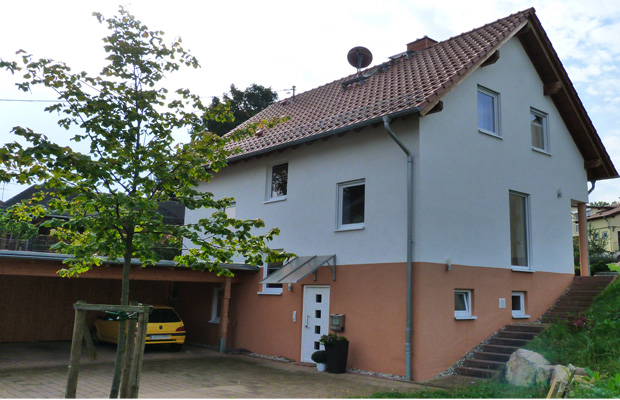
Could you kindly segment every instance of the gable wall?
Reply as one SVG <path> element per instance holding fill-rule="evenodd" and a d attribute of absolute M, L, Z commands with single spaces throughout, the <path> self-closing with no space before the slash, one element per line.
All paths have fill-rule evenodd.
<path fill-rule="evenodd" d="M 265 221 L 267 228 L 280 227 L 281 233 L 269 246 L 275 249 L 284 249 L 302 256 L 336 254 L 338 265 L 362 264 L 404 261 L 406 257 L 406 224 L 405 220 L 406 178 L 406 156 L 390 138 L 381 125 L 374 128 L 370 127 L 325 141 L 320 140 L 308 145 L 237 163 L 217 173 L 211 183 L 201 185 L 200 189 L 211 191 L 218 198 L 229 196 L 236 198 L 236 219 L 260 218 Z M 337 197 L 337 183 L 365 178 L 365 226 L 363 230 L 336 232 Z M 288 162 L 288 193 L 285 201 L 265 203 L 268 174 L 270 166 Z M 414 147 L 412 136 L 416 129 L 418 117 L 412 116 L 405 121 L 398 121 L 398 134 L 409 137 L 409 146 Z M 186 221 L 207 216 L 208 210 L 187 210 Z"/>
<path fill-rule="evenodd" d="M 518 40 L 513 38 L 500 49 L 500 59 L 494 64 L 477 70 L 445 97 L 443 112 L 426 116 L 421 119 L 421 153 L 417 168 L 416 231 L 416 259 L 426 262 L 446 263 L 449 258 L 452 263 L 463 265 L 510 268 L 509 190 L 530 194 L 531 251 L 533 270 L 571 273 L 573 264 L 570 211 L 571 200 L 587 201 L 586 177 L 582 159 L 551 99 L 543 95 L 542 83 Z M 477 132 L 477 84 L 500 93 L 500 119 L 501 139 Z M 530 106 L 548 114 L 551 156 L 531 150 Z"/>

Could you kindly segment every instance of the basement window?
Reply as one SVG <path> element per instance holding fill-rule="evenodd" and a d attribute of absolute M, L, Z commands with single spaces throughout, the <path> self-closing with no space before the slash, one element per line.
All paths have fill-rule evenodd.
<path fill-rule="evenodd" d="M 525 314 L 525 292 L 512 292 L 512 317 L 517 318 L 526 319 L 531 317 Z"/>
<path fill-rule="evenodd" d="M 472 315 L 472 290 L 468 289 L 456 289 L 454 292 L 454 317 L 458 320 L 462 320 L 477 319 L 477 317 Z"/>

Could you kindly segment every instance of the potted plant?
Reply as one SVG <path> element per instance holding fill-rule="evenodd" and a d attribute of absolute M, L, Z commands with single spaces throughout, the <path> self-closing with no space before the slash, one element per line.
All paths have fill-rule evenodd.
<path fill-rule="evenodd" d="M 323 334 L 319 342 L 323 344 L 325 348 L 327 359 L 327 372 L 334 373 L 345 373 L 346 371 L 348 353 L 349 341 L 343 336 L 337 334 L 337 333 Z"/>
<path fill-rule="evenodd" d="M 322 350 L 317 350 L 319 351 L 315 351 L 311 356 L 311 359 L 316 363 L 317 371 L 322 372 L 326 371 L 327 363 L 327 356 L 326 351 Z"/>

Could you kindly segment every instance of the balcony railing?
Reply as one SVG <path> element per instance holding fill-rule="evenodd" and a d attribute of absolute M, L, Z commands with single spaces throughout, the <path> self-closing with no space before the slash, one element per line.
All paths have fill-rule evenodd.
<path fill-rule="evenodd" d="M 50 248 L 53 244 L 58 243 L 56 239 L 48 235 L 36 235 L 28 239 L 17 239 L 10 237 L 5 237 L 7 236 L 0 237 L 0 250 L 26 251 L 39 252 L 50 252 Z"/>

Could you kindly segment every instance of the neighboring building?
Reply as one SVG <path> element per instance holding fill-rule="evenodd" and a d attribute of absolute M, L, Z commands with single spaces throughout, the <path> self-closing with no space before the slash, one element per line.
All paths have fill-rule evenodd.
<path fill-rule="evenodd" d="M 200 186 L 217 197 L 234 196 L 235 208 L 227 211 L 238 218 L 259 218 L 282 231 L 270 247 L 296 253 L 300 257 L 286 266 L 264 266 L 261 273 L 248 273 L 231 288 L 228 346 L 305 362 L 319 345 L 320 335 L 329 332 L 329 314 L 345 314 L 344 334 L 350 341 L 348 367 L 427 380 L 443 371 L 504 324 L 535 320 L 548 309 L 573 279 L 572 233 L 567 215 L 573 205 L 583 211 L 588 199 L 587 182 L 619 176 L 533 9 L 528 9 L 440 43 L 426 37 L 407 45 L 407 50 L 378 65 L 272 105 L 248 122 L 288 115 L 291 120 L 235 144 L 242 150 L 210 183 Z M 186 223 L 209 215 L 209 210 L 186 211 Z M 411 152 L 411 163 L 390 132 Z M 217 303 L 219 289 L 213 289 L 214 308 Z"/>
<path fill-rule="evenodd" d="M 600 207 L 588 206 L 587 211 L 587 228 L 598 232 L 604 237 L 608 238 L 607 251 L 608 251 L 616 256 L 620 257 L 620 204 L 613 204 L 615 205 Z M 578 236 L 578 224 L 575 213 L 573 211 L 573 236 Z"/>

